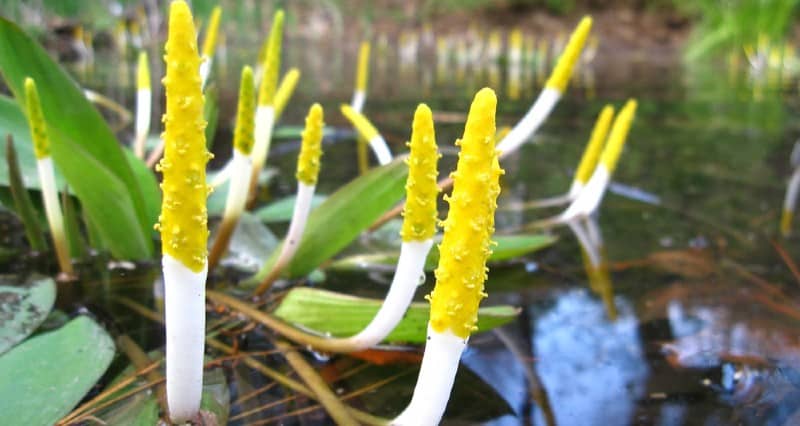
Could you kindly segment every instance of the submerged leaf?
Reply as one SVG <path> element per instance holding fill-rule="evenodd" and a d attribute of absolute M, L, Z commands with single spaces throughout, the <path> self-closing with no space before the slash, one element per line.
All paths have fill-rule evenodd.
<path fill-rule="evenodd" d="M 115 353 L 114 343 L 104 329 L 87 316 L 79 316 L 55 331 L 36 336 L 17 346 L 0 357 L 0 424 L 51 425 L 66 414 L 81 400 L 107 369 Z"/>
<path fill-rule="evenodd" d="M 361 298 L 334 292 L 309 288 L 295 288 L 288 293 L 274 313 L 278 317 L 286 321 L 320 333 L 341 337 L 351 336 L 362 330 L 373 318 L 382 304 L 382 300 Z M 430 308 L 429 303 L 412 303 L 402 320 L 386 338 L 385 342 L 404 343 L 421 343 L 425 341 Z M 520 313 L 517 308 L 509 306 L 496 306 L 479 309 L 478 332 L 486 331 L 512 321 Z"/>
<path fill-rule="evenodd" d="M 56 289 L 54 281 L 50 277 L 32 280 L 22 285 L 12 285 L 6 284 L 0 285 L 0 354 L 4 353 L 23 340 L 35 330 L 45 320 L 52 309 L 55 301 Z"/>
<path fill-rule="evenodd" d="M 229 243 L 228 249 L 221 262 L 221 266 L 233 268 L 241 272 L 252 273 L 256 272 L 259 266 L 263 263 L 279 244 L 278 240 L 272 232 L 252 214 L 244 212 L 240 218 Z"/>

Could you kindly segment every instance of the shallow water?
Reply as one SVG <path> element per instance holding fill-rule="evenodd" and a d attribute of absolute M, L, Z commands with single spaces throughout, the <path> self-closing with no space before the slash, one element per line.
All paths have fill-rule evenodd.
<path fill-rule="evenodd" d="M 501 330 L 472 337 L 448 416 L 454 424 L 481 422 L 500 425 L 544 423 L 543 394 L 558 425 L 627 424 L 795 424 L 800 421 L 800 359 L 798 281 L 779 253 L 786 250 L 788 259 L 798 255 L 797 241 L 776 236 L 791 148 L 798 134 L 796 80 L 713 66 L 692 69 L 681 64 L 652 66 L 642 57 L 584 66 L 550 119 L 532 141 L 505 161 L 497 224 L 498 234 L 513 234 L 532 221 L 559 211 L 521 209 L 523 202 L 566 192 L 597 112 L 608 102 L 619 108 L 629 96 L 639 99 L 637 118 L 611 187 L 596 218 L 604 243 L 602 250 L 607 264 L 600 273 L 587 273 L 580 247 L 568 227 L 549 230 L 560 238 L 553 247 L 491 269 L 485 305 L 510 304 L 521 307 L 519 319 Z M 451 171 L 455 161 L 453 142 L 460 134 L 472 94 L 482 86 L 491 85 L 498 91 L 498 126 L 513 125 L 525 112 L 541 86 L 532 64 L 520 70 L 520 91 L 508 90 L 508 67 L 438 70 L 429 50 L 416 63 L 400 64 L 390 49 L 375 49 L 372 78 L 365 111 L 385 136 L 394 152 L 404 151 L 415 104 L 425 101 L 434 111 L 437 139 L 444 154 L 440 173 Z M 108 267 L 102 254 L 89 265 L 74 293 L 61 295 L 60 307 L 70 313 L 83 306 L 131 335 L 147 350 L 161 347 L 161 329 L 113 301 L 119 296 L 129 297 L 152 307 L 152 284 L 158 273 L 149 265 Z M 347 130 L 337 106 L 350 98 L 353 59 L 330 48 L 302 49 L 303 41 L 290 39 L 284 64 L 301 67 L 301 84 L 280 124 L 299 125 L 310 102 L 322 102 L 328 124 Z M 417 371 L 413 365 L 374 366 L 342 356 L 320 363 L 320 370 L 337 380 L 334 387 L 343 394 L 388 378 L 392 379 L 349 402 L 388 417 L 400 411 L 410 396 Z M 326 141 L 319 191 L 328 194 L 358 174 L 354 140 L 345 136 Z M 219 167 L 228 150 L 239 63 L 248 49 L 240 49 L 220 70 L 222 115 L 214 149 Z M 233 423 L 249 424 L 309 405 L 306 399 L 257 408 L 286 396 L 286 390 L 276 388 L 232 405 Z M 386 286 L 385 274 L 329 271 L 318 287 L 379 298 Z M 296 139 L 274 141 L 270 163 L 280 172 L 268 189 L 272 198 L 292 193 Z M 115 72 L 111 61 L 97 66 L 87 85 L 108 91 L 126 105 L 133 105 L 129 83 L 130 67 Z M 253 372 L 238 365 L 227 370 L 235 399 L 266 382 Z M 256 351 L 269 347 L 260 330 L 235 336 L 244 349 Z M 324 420 L 319 411 L 280 420 L 302 424 Z M 500 396 L 471 393 L 481 379 Z M 33 259 L 25 263 L 40 270 L 44 261 Z M 430 276 L 417 298 L 431 291 Z M 9 263 L 3 269 L 26 269 Z"/>

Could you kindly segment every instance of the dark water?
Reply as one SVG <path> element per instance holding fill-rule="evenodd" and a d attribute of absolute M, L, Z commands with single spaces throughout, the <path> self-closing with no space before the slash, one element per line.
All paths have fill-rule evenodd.
<path fill-rule="evenodd" d="M 579 244 L 568 228 L 551 229 L 560 239 L 552 248 L 491 268 L 485 305 L 511 304 L 522 308 L 518 319 L 498 332 L 474 335 L 463 358 L 455 396 L 447 415 L 452 424 L 544 424 L 544 394 L 559 425 L 652 425 L 800 424 L 800 312 L 798 279 L 779 253 L 794 259 L 800 251 L 796 239 L 779 237 L 777 231 L 792 145 L 800 133 L 796 80 L 771 74 L 759 76 L 721 66 L 691 67 L 682 64 L 652 65 L 646 57 L 620 59 L 584 66 L 553 114 L 533 140 L 501 164 L 506 171 L 496 224 L 499 235 L 515 233 L 532 221 L 559 211 L 522 209 L 524 202 L 566 192 L 597 112 L 608 102 L 619 108 L 629 96 L 639 99 L 639 111 L 611 188 L 596 218 L 602 236 L 605 264 L 600 273 L 587 273 Z M 471 97 L 481 86 L 492 85 L 498 92 L 498 126 L 513 125 L 524 113 L 542 86 L 532 64 L 522 70 L 518 95 L 508 88 L 507 67 L 458 69 L 452 62 L 441 72 L 429 48 L 417 63 L 400 64 L 390 48 L 373 48 L 372 78 L 365 110 L 396 152 L 404 151 L 415 104 L 426 101 L 434 111 L 438 143 L 445 155 L 439 169 L 446 174 L 454 165 L 453 141 L 460 135 Z M 320 41 L 290 40 L 283 63 L 302 68 L 301 84 L 280 124 L 298 125 L 311 102 L 322 102 L 329 125 L 347 129 L 337 107 L 350 99 L 353 64 L 354 42 L 335 50 Z M 161 347 L 161 329 L 112 300 L 123 295 L 149 304 L 157 271 L 144 264 L 131 272 L 119 266 L 109 271 L 101 255 L 95 263 L 96 279 L 83 279 L 80 293 L 60 306 L 68 310 L 82 305 L 114 322 L 149 350 Z M 375 388 L 348 401 L 373 413 L 392 417 L 407 404 L 417 374 L 414 365 L 371 366 L 344 356 L 320 364 L 320 370 L 336 379 L 334 388 L 344 394 L 378 382 Z M 305 424 L 323 421 L 321 410 L 282 418 L 282 414 L 313 405 L 304 398 L 280 402 L 290 391 L 277 387 L 232 405 L 232 415 L 239 424 L 276 421 Z M 326 144 L 319 189 L 326 194 L 358 175 L 354 140 L 341 137 Z M 230 148 L 230 131 L 239 64 L 249 49 L 230 50 L 227 66 L 219 68 L 222 112 L 215 148 L 221 159 Z M 379 298 L 387 284 L 370 273 L 330 273 L 318 287 Z M 296 139 L 274 141 L 270 163 L 280 171 L 269 192 L 275 197 L 292 193 Z M 98 66 L 88 85 L 106 89 L 126 105 L 133 105 L 129 69 Z M 227 369 L 233 395 L 239 397 L 269 382 L 240 364 Z M 247 351 L 264 349 L 263 330 L 259 329 L 235 337 Z M 431 291 L 430 277 L 418 297 Z M 279 357 L 267 360 L 281 366 Z"/>

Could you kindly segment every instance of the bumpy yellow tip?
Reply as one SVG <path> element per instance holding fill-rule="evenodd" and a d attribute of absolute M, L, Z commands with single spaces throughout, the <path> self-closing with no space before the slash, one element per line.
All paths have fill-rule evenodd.
<path fill-rule="evenodd" d="M 436 231 L 437 209 L 437 197 L 439 190 L 437 184 L 437 161 L 440 156 L 437 150 L 432 113 L 429 107 L 423 103 L 417 107 L 413 120 L 411 141 L 407 144 L 410 148 L 410 155 L 406 161 L 409 167 L 409 172 L 406 185 L 406 200 L 403 214 L 404 218 L 401 235 L 403 241 L 422 241 L 432 238 Z"/>
<path fill-rule="evenodd" d="M 35 82 L 29 77 L 25 79 L 25 90 L 27 117 L 33 143 L 35 155 L 39 160 L 50 156 L 50 143 L 47 135 L 46 124 L 42 110 Z"/>
<path fill-rule="evenodd" d="M 323 108 L 317 103 L 312 105 L 306 118 L 305 128 L 302 134 L 302 140 L 301 149 L 298 158 L 296 177 L 299 181 L 307 185 L 315 185 L 317 181 L 320 165 L 320 158 L 322 154 L 321 145 L 324 124 L 323 119 Z"/>
<path fill-rule="evenodd" d="M 274 98 L 274 104 L 275 122 L 279 118 L 285 108 L 295 89 L 300 77 L 300 71 L 296 68 L 291 68 L 284 76 L 276 91 Z"/>
<path fill-rule="evenodd" d="M 344 104 L 341 107 L 341 112 L 353 125 L 361 136 L 368 141 L 372 140 L 374 137 L 379 135 L 379 133 L 372 123 L 362 114 L 355 111 L 350 105 Z"/>
<path fill-rule="evenodd" d="M 137 90 L 151 90 L 151 82 L 148 59 L 146 51 L 142 50 L 139 54 L 138 60 L 137 75 Z"/>
<path fill-rule="evenodd" d="M 431 302 L 430 326 L 439 333 L 449 330 L 458 337 L 467 338 L 476 327 L 479 301 L 486 296 L 483 286 L 487 275 L 486 261 L 491 253 L 490 247 L 494 226 L 494 214 L 497 206 L 496 201 L 500 191 L 499 177 L 503 172 L 498 163 L 498 152 L 495 147 L 495 127 L 496 95 L 491 89 L 484 88 L 476 94 L 468 115 L 463 138 L 455 143 L 461 147 L 456 171 L 451 175 L 454 180 L 452 195 L 445 198 L 451 208 L 443 224 L 444 236 L 439 248 L 441 254 L 438 267 L 435 272 L 436 284 L 429 298 Z"/>
<path fill-rule="evenodd" d="M 165 142 L 165 153 L 157 169 L 163 173 L 162 191 L 163 197 L 159 226 L 162 239 L 162 251 L 176 259 L 195 272 L 201 271 L 206 263 L 208 235 L 206 201 L 210 188 L 206 183 L 206 164 L 212 155 L 207 152 L 204 131 L 207 123 L 203 118 L 204 101 L 198 69 L 201 60 L 198 55 L 195 30 L 189 6 L 182 0 L 171 2 L 170 8 L 168 38 L 166 45 L 166 75 L 162 81 L 166 91 L 166 112 L 162 118 L 165 128 L 162 138 Z"/>
<path fill-rule="evenodd" d="M 258 105 L 264 106 L 273 104 L 277 83 L 280 66 L 281 48 L 283 32 L 284 14 L 283 10 L 278 10 L 275 14 L 273 20 L 263 66 L 264 72 L 262 78 L 260 87 Z"/>
<path fill-rule="evenodd" d="M 214 54 L 217 42 L 218 32 L 222 10 L 220 6 L 216 6 L 212 11 L 206 36 L 203 44 L 202 53 L 202 57 L 211 58 Z"/>
<path fill-rule="evenodd" d="M 356 89 L 365 93 L 367 89 L 369 71 L 370 43 L 366 41 L 363 41 L 360 46 L 358 59 L 358 63 L 356 83 Z"/>
<path fill-rule="evenodd" d="M 253 72 L 250 66 L 245 66 L 242 71 L 237 112 L 236 126 L 234 134 L 234 148 L 245 155 L 249 155 L 252 149 L 254 142 L 255 93 Z"/>
<path fill-rule="evenodd" d="M 611 131 L 601 157 L 601 161 L 611 174 L 614 170 L 627 139 L 628 134 L 634 118 L 637 105 L 636 100 L 629 99 L 614 121 Z"/>
<path fill-rule="evenodd" d="M 784 209 L 782 213 L 780 225 L 780 231 L 783 236 L 789 236 L 791 233 L 791 228 L 793 217 L 794 212 L 790 211 L 791 210 Z"/>
<path fill-rule="evenodd" d="M 587 183 L 591 176 L 599 160 L 614 114 L 614 108 L 610 105 L 606 105 L 602 110 L 597 119 L 594 126 L 588 143 L 584 151 L 575 176 L 575 180 L 583 184 Z"/>
<path fill-rule="evenodd" d="M 562 93 L 565 91 L 575 65 L 583 48 L 592 25 L 592 18 L 587 16 L 583 18 L 570 37 L 568 44 L 558 61 L 556 66 L 546 84 L 546 87 L 555 89 Z"/>

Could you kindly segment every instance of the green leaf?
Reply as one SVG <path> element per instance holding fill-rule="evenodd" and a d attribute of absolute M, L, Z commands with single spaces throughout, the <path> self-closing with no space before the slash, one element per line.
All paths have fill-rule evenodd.
<path fill-rule="evenodd" d="M 291 220 L 296 200 L 296 196 L 292 195 L 281 199 L 267 205 L 256 210 L 254 213 L 262 222 L 267 223 L 286 222 Z M 322 195 L 314 195 L 312 199 L 312 210 L 319 206 L 322 202 L 326 200 L 328 196 Z"/>
<path fill-rule="evenodd" d="M 79 316 L 57 330 L 36 336 L 17 346 L 0 357 L 0 411 L 0 425 L 51 425 L 68 413 L 87 393 L 107 369 L 116 352 L 113 341 L 103 328 L 87 316 Z"/>
<path fill-rule="evenodd" d="M 510 260 L 550 246 L 556 241 L 556 237 L 542 234 L 530 234 L 528 235 L 494 235 L 493 240 L 498 244 L 492 248 L 492 254 L 488 261 L 492 263 Z M 363 270 L 382 269 L 393 270 L 399 258 L 399 251 L 384 251 L 386 252 L 353 255 L 334 262 L 328 267 L 335 270 Z M 432 272 L 438 264 L 439 258 L 438 245 L 435 244 L 426 260 L 425 269 Z M 440 234 L 437 239 L 441 239 Z"/>
<path fill-rule="evenodd" d="M 342 250 L 384 213 L 401 200 L 404 195 L 404 186 L 408 169 L 403 159 L 399 158 L 387 165 L 375 168 L 339 189 L 310 214 L 306 229 L 296 253 L 285 272 L 291 277 L 299 277 L 307 274 Z M 257 275 L 246 284 L 256 283 L 266 276 L 280 252 L 276 250 Z"/>
<path fill-rule="evenodd" d="M 55 301 L 56 289 L 54 281 L 50 278 L 40 278 L 21 285 L 17 285 L 6 283 L 0 285 L 0 354 L 4 353 L 23 340 L 28 336 L 45 320 L 52 309 Z"/>
<path fill-rule="evenodd" d="M 370 322 L 381 306 L 382 300 L 361 298 L 323 290 L 302 287 L 291 290 L 273 314 L 286 321 L 323 334 L 344 337 L 350 336 L 359 332 Z M 412 303 L 402 320 L 386 338 L 385 342 L 402 343 L 423 343 L 425 340 L 430 307 L 429 303 Z M 478 333 L 498 327 L 514 320 L 519 313 L 519 309 L 511 306 L 480 307 L 478 315 Z"/>
<path fill-rule="evenodd" d="M 102 237 L 115 257 L 133 259 L 151 258 L 153 251 L 151 228 L 141 186 L 144 181 L 137 180 L 116 138 L 97 110 L 88 102 L 79 86 L 57 63 L 52 60 L 44 49 L 10 21 L 0 17 L 0 72 L 20 105 L 24 105 L 24 79 L 31 76 L 37 83 L 51 141 L 52 157 L 57 167 L 97 225 Z"/>
<path fill-rule="evenodd" d="M 232 268 L 238 271 L 251 274 L 256 272 L 261 264 L 266 260 L 279 244 L 278 240 L 275 236 L 260 220 L 250 213 L 243 212 L 230 240 L 228 248 L 220 263 L 224 267 Z"/>

